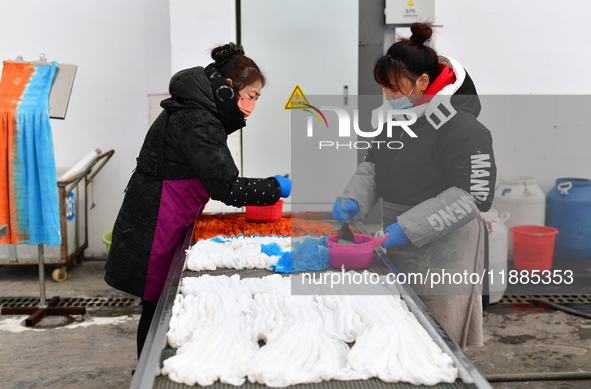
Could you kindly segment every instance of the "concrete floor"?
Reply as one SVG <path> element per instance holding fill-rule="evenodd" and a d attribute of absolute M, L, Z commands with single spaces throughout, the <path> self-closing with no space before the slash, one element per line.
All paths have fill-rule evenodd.
<path fill-rule="evenodd" d="M 535 307 L 528 304 L 511 305 L 507 304 L 494 304 L 484 311 L 484 347 L 467 348 L 466 353 L 483 375 L 517 373 L 589 371 L 591 364 L 591 320 L 548 309 Z M 494 383 L 492 387 L 505 389 L 512 388 L 591 388 L 591 381 L 543 381 L 521 383 Z"/>
<path fill-rule="evenodd" d="M 0 388 L 13 389 L 41 388 L 128 388 L 131 381 L 131 371 L 136 367 L 135 336 L 141 307 L 137 304 L 124 308 L 87 308 L 87 315 L 75 317 L 46 317 L 32 330 L 20 324 L 26 316 L 0 316 Z M 495 304 L 486 310 L 484 319 L 485 347 L 469 348 L 466 353 L 483 374 L 531 372 L 556 372 L 589 370 L 591 365 L 591 320 L 528 305 Z M 46 294 L 48 298 L 57 295 L 62 297 L 89 297 L 130 296 L 112 289 L 103 282 L 104 260 L 87 261 L 80 267 L 70 269 L 66 282 L 57 283 L 50 279 L 51 266 L 46 267 Z M 0 268 L 0 296 L 39 296 L 38 271 L 34 266 L 5 266 Z M 590 388 L 591 381 L 548 381 L 519 383 L 494 383 L 494 388 Z"/>
<path fill-rule="evenodd" d="M 12 389 L 47 388 L 83 388 L 87 389 L 102 388 L 128 388 L 132 380 L 131 372 L 137 365 L 135 336 L 141 308 L 137 303 L 129 307 L 121 308 L 108 307 L 88 308 L 85 316 L 47 316 L 33 329 L 24 327 L 21 323 L 27 316 L 0 316 L 0 388 Z M 46 265 L 46 295 L 48 300 L 51 296 L 69 297 L 99 297 L 120 296 L 133 298 L 133 296 L 114 290 L 103 281 L 104 271 L 104 261 L 85 261 L 81 267 L 68 269 L 68 279 L 60 284 L 51 280 L 51 272 L 55 267 Z M 38 268 L 33 265 L 0 267 L 0 296 L 39 296 Z"/>

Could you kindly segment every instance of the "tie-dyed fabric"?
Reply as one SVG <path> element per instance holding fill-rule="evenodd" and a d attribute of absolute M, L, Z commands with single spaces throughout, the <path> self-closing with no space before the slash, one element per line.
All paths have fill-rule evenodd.
<path fill-rule="evenodd" d="M 0 224 L 8 224 L 10 234 L 1 240 L 0 244 L 61 245 L 58 193 L 53 143 L 48 108 L 49 94 L 57 65 L 56 61 L 49 65 L 36 65 L 28 63 L 4 62 L 0 87 Z"/>

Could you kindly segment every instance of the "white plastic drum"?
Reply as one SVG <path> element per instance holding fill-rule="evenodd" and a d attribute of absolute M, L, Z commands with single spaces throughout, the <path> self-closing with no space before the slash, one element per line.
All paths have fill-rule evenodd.
<path fill-rule="evenodd" d="M 509 212 L 504 212 L 499 216 L 497 210 L 491 209 L 490 211 L 481 213 L 481 215 L 487 225 L 489 234 L 489 271 L 493 271 L 489 277 L 489 290 L 490 296 L 489 300 L 491 304 L 499 302 L 503 296 L 507 286 L 508 235 L 508 230 L 504 223 L 510 216 Z"/>
<path fill-rule="evenodd" d="M 545 222 L 545 212 L 546 196 L 536 183 L 535 178 L 531 177 L 517 176 L 501 176 L 495 190 L 495 195 L 492 207 L 500 213 L 504 211 L 509 213 L 511 217 L 504 225 L 509 229 L 514 226 L 521 225 L 535 225 L 544 226 Z M 508 243 L 508 251 L 511 258 L 513 254 L 513 239 L 512 234 L 509 230 Z"/>

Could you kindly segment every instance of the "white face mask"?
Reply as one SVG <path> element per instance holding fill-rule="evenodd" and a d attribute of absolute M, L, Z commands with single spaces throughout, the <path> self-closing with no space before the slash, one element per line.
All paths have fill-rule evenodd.
<path fill-rule="evenodd" d="M 412 107 L 416 103 L 411 103 L 408 96 L 410 96 L 416 87 L 417 83 L 418 85 L 418 78 L 414 86 L 408 94 L 399 98 L 393 99 L 388 101 L 391 107 L 395 110 L 401 110 L 406 109 Z"/>

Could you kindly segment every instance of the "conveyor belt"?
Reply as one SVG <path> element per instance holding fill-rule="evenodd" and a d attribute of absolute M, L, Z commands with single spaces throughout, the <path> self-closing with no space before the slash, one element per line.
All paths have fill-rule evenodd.
<path fill-rule="evenodd" d="M 425 388 L 434 389 L 476 389 L 477 387 L 472 384 L 468 385 L 459 380 L 451 384 L 443 383 L 432 386 L 416 385 L 405 383 L 387 383 L 375 378 L 367 380 L 347 381 L 324 381 L 320 383 L 308 384 L 301 384 L 289 386 L 290 389 L 418 389 Z M 170 380 L 165 376 L 157 376 L 153 388 L 158 389 L 178 389 L 201 388 L 198 384 L 193 387 L 176 383 Z M 238 389 L 269 389 L 269 387 L 258 383 L 254 384 L 247 381 Z M 238 387 L 227 384 L 223 384 L 218 381 L 212 385 L 207 387 L 211 389 L 235 389 Z M 163 350 L 162 355 L 161 362 L 172 356 L 177 352 L 173 349 L 168 348 Z"/>
<path fill-rule="evenodd" d="M 174 355 L 176 350 L 167 346 L 165 338 L 175 297 L 178 292 L 181 279 L 187 277 L 196 277 L 206 274 L 214 276 L 239 274 L 241 278 L 259 278 L 276 273 L 270 270 L 256 269 L 217 269 L 213 271 L 202 271 L 198 272 L 183 270 L 185 258 L 184 250 L 189 247 L 191 235 L 187 234 L 183 246 L 178 248 L 165 285 L 165 289 L 158 305 L 138 367 L 130 388 L 179 389 L 196 388 L 201 386 L 197 385 L 192 387 L 182 384 L 175 383 L 165 376 L 158 375 L 154 378 L 155 373 L 162 367 L 162 361 Z M 465 380 L 457 379 L 453 384 L 441 383 L 434 386 L 414 385 L 406 383 L 387 383 L 377 379 L 349 381 L 326 381 L 316 384 L 300 384 L 289 387 L 296 389 L 318 389 L 322 388 L 337 389 L 402 389 L 431 388 L 435 389 L 478 388 L 492 388 L 474 367 L 459 347 L 449 336 L 418 297 L 411 291 L 406 291 L 401 295 L 415 316 L 440 347 L 451 356 L 460 371 L 460 376 Z M 376 250 L 373 265 L 365 270 L 382 275 L 396 271 L 382 250 Z M 235 386 L 217 382 L 206 388 L 217 389 L 235 389 Z M 255 389 L 268 388 L 268 386 L 247 382 L 239 388 L 246 389 Z M 362 233 L 367 233 L 363 225 L 358 222 L 358 227 Z M 333 267 L 322 271 L 339 271 Z M 160 341 L 164 342 L 164 346 L 155 347 Z"/>

